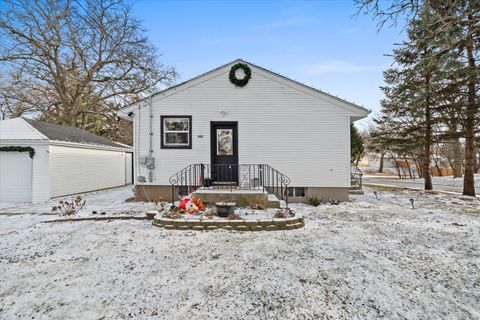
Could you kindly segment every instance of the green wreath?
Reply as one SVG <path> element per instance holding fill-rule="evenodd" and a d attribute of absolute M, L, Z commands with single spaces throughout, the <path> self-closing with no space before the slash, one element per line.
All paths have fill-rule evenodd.
<path fill-rule="evenodd" d="M 231 67 L 231 69 L 229 75 L 230 82 L 236 86 L 241 87 L 245 86 L 249 81 L 251 77 L 251 70 L 247 64 L 242 63 L 238 63 Z M 238 79 L 235 74 L 238 69 L 243 69 L 245 76 L 243 79 Z"/>
<path fill-rule="evenodd" d="M 1 147 L 0 148 L 0 153 L 1 151 L 6 152 L 28 152 L 30 157 L 32 160 L 35 154 L 35 150 L 31 147 L 13 146 L 3 146 Z"/>

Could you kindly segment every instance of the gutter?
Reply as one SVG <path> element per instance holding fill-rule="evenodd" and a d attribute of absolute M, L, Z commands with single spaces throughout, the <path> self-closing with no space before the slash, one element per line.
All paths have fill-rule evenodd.
<path fill-rule="evenodd" d="M 133 148 L 131 147 L 116 147 L 104 145 L 87 144 L 83 143 L 79 143 L 63 141 L 53 140 L 49 140 L 49 144 L 52 145 L 57 146 L 61 146 L 88 149 L 102 150 L 115 151 L 132 152 L 133 154 Z"/>

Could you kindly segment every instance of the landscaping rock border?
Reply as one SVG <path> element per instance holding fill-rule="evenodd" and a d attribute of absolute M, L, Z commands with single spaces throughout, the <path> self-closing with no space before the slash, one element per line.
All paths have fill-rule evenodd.
<path fill-rule="evenodd" d="M 188 220 L 178 219 L 154 218 L 152 224 L 158 227 L 162 227 L 166 229 L 183 230 L 194 230 L 199 231 L 221 229 L 243 231 L 265 231 L 286 230 L 290 230 L 302 228 L 305 225 L 303 216 L 280 219 L 274 218 L 275 219 L 248 220 Z"/>

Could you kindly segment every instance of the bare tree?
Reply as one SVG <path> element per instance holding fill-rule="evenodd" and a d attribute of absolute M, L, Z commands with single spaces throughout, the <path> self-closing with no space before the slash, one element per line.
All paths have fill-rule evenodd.
<path fill-rule="evenodd" d="M 131 102 L 141 98 L 150 90 L 173 83 L 176 74 L 174 69 L 161 64 L 156 50 L 146 37 L 139 21 L 133 17 L 130 7 L 122 0 L 5 0 L 0 16 L 0 67 L 4 73 L 15 74 L 17 86 L 31 93 L 25 96 L 22 91 L 13 90 L 9 99 L 19 102 L 42 115 L 43 119 L 53 122 L 90 129 L 93 124 L 111 119 L 112 112 L 123 102 Z"/>
<path fill-rule="evenodd" d="M 387 24 L 390 26 L 396 26 L 400 19 L 408 23 L 408 22 L 416 19 L 422 10 L 425 0 L 394 0 L 390 1 L 372 0 L 354 0 L 355 5 L 357 8 L 357 15 L 362 14 L 371 14 L 377 21 L 377 26 L 380 30 Z"/>
<path fill-rule="evenodd" d="M 0 72 L 0 119 L 3 120 L 10 118 L 18 117 L 32 111 L 29 105 L 24 104 L 25 96 L 28 95 L 27 90 L 23 90 L 16 85 L 15 78 L 11 76 L 7 76 Z M 18 92 L 18 94 L 13 94 L 14 92 Z"/>

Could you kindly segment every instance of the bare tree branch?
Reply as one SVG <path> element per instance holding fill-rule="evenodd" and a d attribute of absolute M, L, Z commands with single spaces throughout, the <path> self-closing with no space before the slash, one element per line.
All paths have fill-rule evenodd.
<path fill-rule="evenodd" d="M 89 127 L 89 121 L 110 121 L 112 111 L 119 107 L 117 101 L 132 102 L 143 97 L 152 90 L 172 84 L 176 77 L 175 70 L 160 63 L 156 48 L 149 42 L 140 23 L 132 14 L 131 8 L 122 0 L 4 0 L 4 10 L 0 12 L 0 69 L 11 78 L 15 78 L 16 85 L 9 88 L 8 102 L 1 102 L 11 110 L 13 101 L 17 101 L 18 110 L 31 110 L 31 105 L 43 119 L 74 126 Z M 85 114 L 97 116 L 85 119 Z"/>

